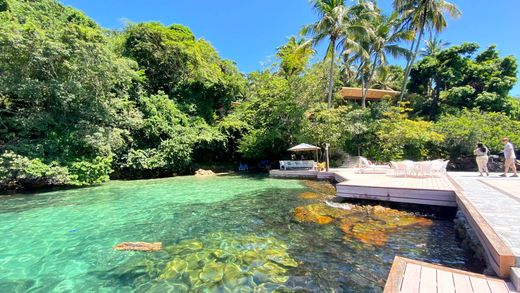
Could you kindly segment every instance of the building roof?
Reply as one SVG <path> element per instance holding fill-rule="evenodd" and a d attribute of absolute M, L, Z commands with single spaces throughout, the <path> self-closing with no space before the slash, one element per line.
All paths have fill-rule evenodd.
<path fill-rule="evenodd" d="M 384 98 L 390 97 L 394 97 L 400 94 L 400 92 L 391 90 L 369 89 L 367 91 L 367 95 L 366 99 L 374 101 L 375 100 L 380 100 Z M 362 100 L 362 88 L 343 87 L 340 92 L 342 97 L 347 100 Z"/>

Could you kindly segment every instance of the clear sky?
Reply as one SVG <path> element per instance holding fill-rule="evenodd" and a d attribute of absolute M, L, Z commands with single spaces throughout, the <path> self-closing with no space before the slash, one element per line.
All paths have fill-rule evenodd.
<path fill-rule="evenodd" d="M 316 20 L 315 14 L 307 0 L 177 0 L 60 0 L 66 5 L 72 6 L 83 11 L 105 28 L 116 29 L 122 28 L 127 20 L 134 22 L 149 21 L 159 21 L 165 24 L 179 23 L 190 27 L 197 37 L 210 41 L 223 58 L 230 59 L 236 62 L 240 70 L 246 73 L 263 68 L 273 61 L 276 48 L 284 43 L 289 36 L 296 35 L 301 27 Z M 520 62 L 520 19 L 518 15 L 520 8 L 520 0 L 450 0 L 462 10 L 463 16 L 457 20 L 449 20 L 448 27 L 440 37 L 454 45 L 466 41 L 479 43 L 483 48 L 495 43 L 502 55 L 515 55 Z M 391 11 L 391 0 L 379 0 L 378 4 L 387 12 Z M 520 97 L 520 82 L 510 94 Z"/>

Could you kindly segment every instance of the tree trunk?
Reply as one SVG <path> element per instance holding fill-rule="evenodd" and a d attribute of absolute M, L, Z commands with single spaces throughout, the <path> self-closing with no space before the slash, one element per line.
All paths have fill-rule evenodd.
<path fill-rule="evenodd" d="M 406 93 L 406 87 L 408 80 L 408 78 L 414 63 L 417 56 L 417 55 L 424 31 L 426 23 L 426 21 L 425 17 L 426 13 L 425 13 L 422 20 L 419 36 L 416 43 L 416 47 L 412 55 L 412 57 L 406 69 L 406 71 L 404 77 L 403 83 L 399 100 L 402 101 L 403 98 Z"/>
<path fill-rule="evenodd" d="M 332 41 L 332 46 L 331 61 L 329 75 L 329 80 L 328 99 L 328 109 L 332 108 L 332 99 L 334 83 L 333 78 L 334 61 L 335 53 L 335 44 L 336 40 L 332 38 L 331 43 Z"/>
<path fill-rule="evenodd" d="M 365 89 L 365 67 L 364 65 L 360 68 L 362 68 L 361 73 L 362 92 L 362 107 L 364 110 L 365 106 L 366 108 L 364 95 Z"/>
<path fill-rule="evenodd" d="M 429 119 L 433 121 L 437 114 L 438 110 L 438 106 L 440 93 L 441 91 L 438 81 L 436 79 L 436 86 L 433 95 L 432 102 L 429 113 Z"/>
<path fill-rule="evenodd" d="M 365 85 L 365 88 L 362 95 L 362 108 L 365 108 L 366 106 L 366 100 L 368 89 L 370 88 L 371 84 L 375 72 L 376 64 L 377 66 L 378 55 L 376 54 L 374 58 L 373 66 L 370 73 L 367 81 Z"/>

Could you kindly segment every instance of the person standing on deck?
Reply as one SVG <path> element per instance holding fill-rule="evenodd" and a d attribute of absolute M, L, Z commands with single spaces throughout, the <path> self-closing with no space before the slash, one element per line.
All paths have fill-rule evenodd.
<path fill-rule="evenodd" d="M 488 149 L 481 143 L 477 143 L 477 147 L 474 151 L 474 155 L 476 156 L 476 160 L 480 174 L 479 176 L 483 176 L 483 172 L 485 172 L 488 177 L 489 173 L 487 165 L 489 160 L 488 153 Z"/>
<path fill-rule="evenodd" d="M 507 177 L 507 172 L 508 174 L 509 169 L 512 169 L 513 173 L 512 177 L 518 177 L 516 166 L 516 156 L 514 148 L 514 146 L 510 143 L 509 138 L 505 137 L 502 141 L 503 142 L 505 146 L 504 150 L 505 164 L 504 169 L 504 174 L 499 175 L 502 177 Z"/>

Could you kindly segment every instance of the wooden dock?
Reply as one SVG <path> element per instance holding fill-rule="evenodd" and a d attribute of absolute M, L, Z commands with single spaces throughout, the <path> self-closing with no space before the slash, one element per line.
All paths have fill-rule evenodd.
<path fill-rule="evenodd" d="M 358 173 L 353 169 L 349 169 L 338 172 L 339 174 L 348 179 L 336 185 L 337 191 L 337 196 L 348 198 L 408 203 L 440 206 L 457 207 L 456 199 L 455 188 L 451 181 L 444 175 L 432 177 L 402 177 L 396 176 L 391 172 L 384 174 L 362 174 Z"/>
<path fill-rule="evenodd" d="M 355 169 L 335 169 L 328 172 L 314 172 L 309 176 L 309 171 L 283 171 L 270 175 L 274 177 L 289 177 L 291 172 L 302 174 L 307 177 L 296 176 L 291 178 L 299 178 L 334 179 L 339 182 L 336 186 L 337 196 L 346 198 L 365 199 L 379 201 L 397 202 L 439 206 L 456 207 L 463 212 L 470 225 L 475 232 L 484 250 L 487 261 L 496 274 L 502 278 L 510 278 L 518 289 L 520 286 L 520 213 L 520 180 L 516 178 L 500 178 L 497 173 L 489 177 L 479 177 L 473 172 L 456 172 L 434 177 L 395 177 L 391 171 L 386 174 L 358 174 Z"/>
<path fill-rule="evenodd" d="M 397 256 L 394 261 L 383 293 L 482 293 L 510 293 L 517 292 L 513 284 L 497 278 L 492 278 L 487 276 L 454 269 L 413 260 Z"/>

